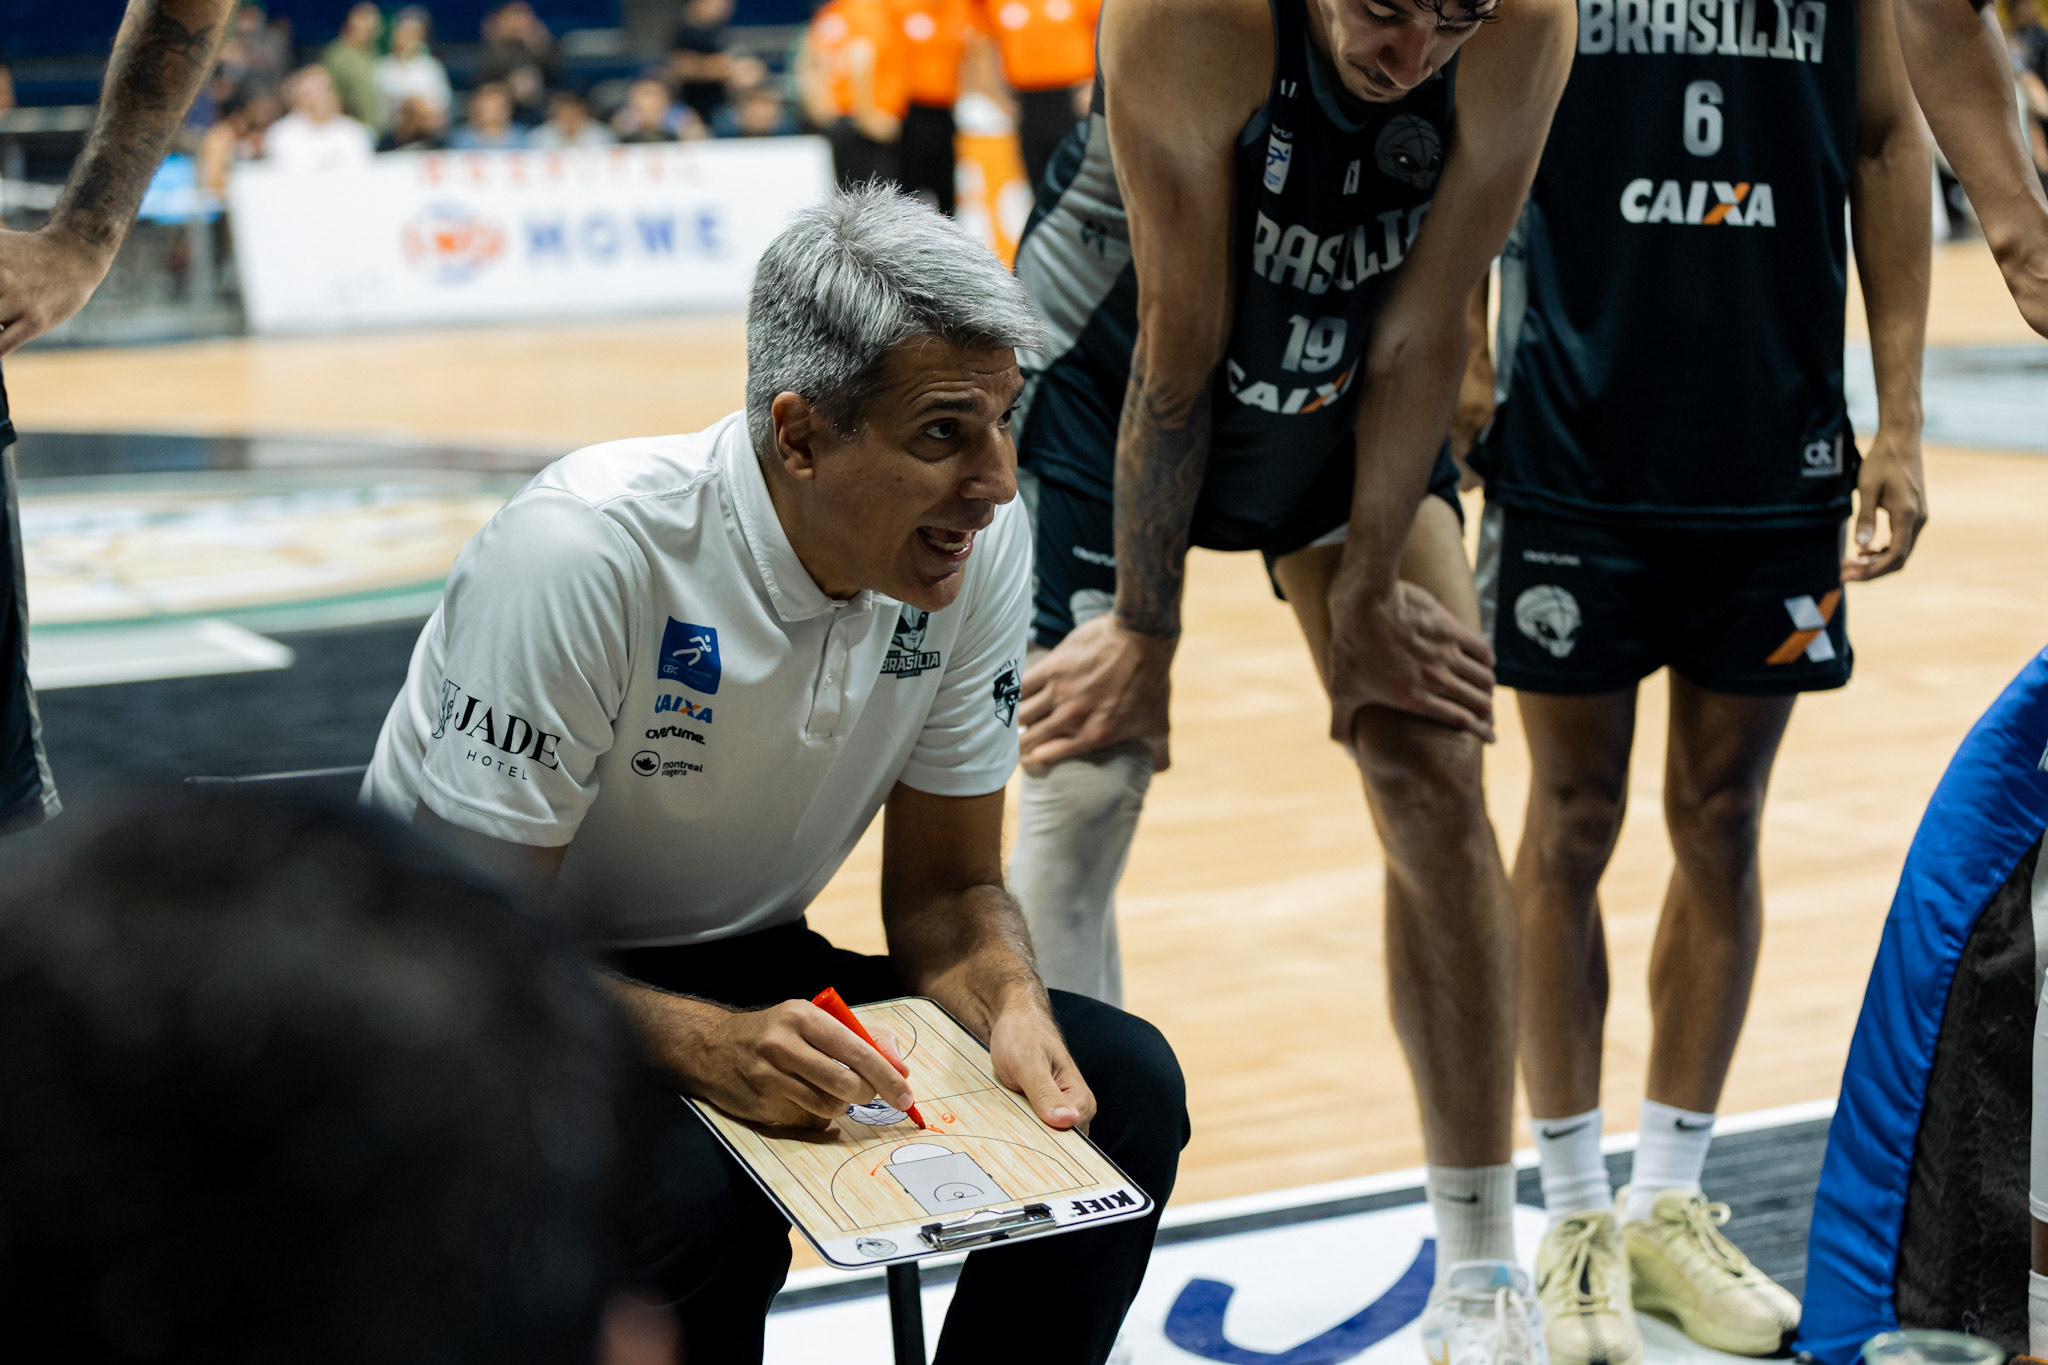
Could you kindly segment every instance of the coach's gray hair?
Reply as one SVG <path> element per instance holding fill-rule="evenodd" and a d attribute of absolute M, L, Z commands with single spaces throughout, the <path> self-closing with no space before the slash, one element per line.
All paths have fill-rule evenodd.
<path fill-rule="evenodd" d="M 871 182 L 805 210 L 768 246 L 757 267 L 748 314 L 746 407 L 749 434 L 757 454 L 773 449 L 772 403 L 780 392 L 799 393 L 845 438 L 857 433 L 887 352 L 913 337 L 929 335 L 969 350 L 1033 347 L 1040 342 L 1041 330 L 1023 287 L 991 252 L 930 207 L 880 184 Z"/>

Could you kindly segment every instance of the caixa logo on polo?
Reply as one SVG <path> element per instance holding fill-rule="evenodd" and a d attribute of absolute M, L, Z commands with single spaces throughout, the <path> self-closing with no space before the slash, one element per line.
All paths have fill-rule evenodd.
<path fill-rule="evenodd" d="M 558 770 L 560 734 L 542 730 L 526 718 L 496 706 L 482 698 L 466 693 L 458 683 L 444 678 L 437 721 L 429 737 L 438 741 L 453 735 L 468 740 L 463 753 L 464 761 L 480 764 L 510 778 L 530 781 L 532 767 Z"/>
<path fill-rule="evenodd" d="M 427 271 L 443 282 L 454 283 L 470 279 L 498 260 L 505 248 L 505 234 L 498 225 L 457 203 L 432 204 L 404 225 L 400 239 L 406 262 Z"/>

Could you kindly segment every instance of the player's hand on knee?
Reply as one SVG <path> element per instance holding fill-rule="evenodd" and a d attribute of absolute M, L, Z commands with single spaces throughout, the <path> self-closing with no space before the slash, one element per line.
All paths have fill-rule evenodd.
<path fill-rule="evenodd" d="M 1903 568 L 1928 517 L 1920 441 L 1917 433 L 1904 434 L 1881 427 L 1864 459 L 1859 476 L 1853 545 L 1841 564 L 1843 581 L 1869 581 Z M 1878 511 L 1884 511 L 1888 536 L 1881 546 L 1877 545 Z"/>
<path fill-rule="evenodd" d="M 876 1039 L 885 1052 L 868 1045 L 824 1011 L 806 1001 L 791 1000 L 765 1009 L 731 1013 L 710 1043 L 711 1054 L 696 1065 L 697 1093 L 736 1117 L 785 1126 L 824 1127 L 844 1113 L 848 1106 L 878 1097 L 897 1109 L 908 1110 L 914 1098 L 905 1078 L 909 1069 L 896 1052 L 894 1039 Z"/>
<path fill-rule="evenodd" d="M 1330 685 L 1332 704 L 1332 738 L 1352 750 L 1359 711 L 1368 706 L 1381 705 L 1417 714 L 1492 741 L 1494 737 L 1492 700 L 1494 652 L 1486 640 L 1463 624 L 1430 593 L 1418 586 L 1401 580 L 1383 597 L 1346 603 L 1333 592 Z"/>
<path fill-rule="evenodd" d="M 1164 740 L 1169 730 L 1170 667 L 1177 639 L 1131 632 L 1111 613 L 1085 622 L 1025 671 L 1018 717 L 1023 729 L 1019 755 L 1027 768 L 1035 771 L 1133 739 L 1153 741 L 1155 770 L 1166 767 L 1169 756 Z"/>
<path fill-rule="evenodd" d="M 45 333 L 77 312 L 108 272 L 112 257 L 69 233 L 47 231 L 0 231 L 0 356 Z"/>
<path fill-rule="evenodd" d="M 1001 1082 L 1024 1097 L 1041 1120 L 1053 1128 L 1086 1128 L 1096 1113 L 1096 1100 L 1066 1047 L 1055 1022 L 1043 1005 L 1007 1010 L 997 1017 L 988 1040 L 995 1075 Z"/>

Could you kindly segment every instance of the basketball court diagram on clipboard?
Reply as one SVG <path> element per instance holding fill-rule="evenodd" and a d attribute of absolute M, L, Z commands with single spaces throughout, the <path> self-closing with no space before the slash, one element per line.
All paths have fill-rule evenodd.
<path fill-rule="evenodd" d="M 828 1129 L 815 1131 L 765 1127 L 732 1118 L 703 1100 L 688 1101 L 826 1260 L 848 1269 L 911 1260 L 945 1251 L 1144 1216 L 1153 1202 L 1082 1134 L 1047 1127 L 1024 1099 L 993 1077 L 988 1051 L 933 1000 L 905 997 L 854 1009 L 864 1027 L 893 1034 L 928 1129 L 922 1131 L 902 1113 L 878 1101 L 853 1106 Z"/>

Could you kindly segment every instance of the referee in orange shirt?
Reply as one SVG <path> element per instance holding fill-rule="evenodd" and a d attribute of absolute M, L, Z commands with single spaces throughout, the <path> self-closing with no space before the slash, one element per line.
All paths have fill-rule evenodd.
<path fill-rule="evenodd" d="M 837 182 L 843 189 L 874 179 L 901 181 L 900 142 L 909 100 L 904 39 L 894 0 L 830 0 L 815 12 L 798 60 L 798 87 L 808 118 L 831 142 Z"/>
<path fill-rule="evenodd" d="M 901 182 L 907 191 L 929 199 L 943 214 L 953 215 L 955 205 L 955 106 L 961 90 L 963 62 L 972 46 L 986 42 L 979 12 L 972 0 L 895 0 L 903 37 L 908 105 L 903 121 L 900 146 Z"/>
<path fill-rule="evenodd" d="M 1034 193 L 1041 183 L 1054 150 L 1077 121 L 1086 114 L 1091 85 L 1095 76 L 1094 45 L 1101 0 L 984 0 L 989 27 L 999 47 L 1005 79 L 1018 96 L 1020 148 Z"/>

